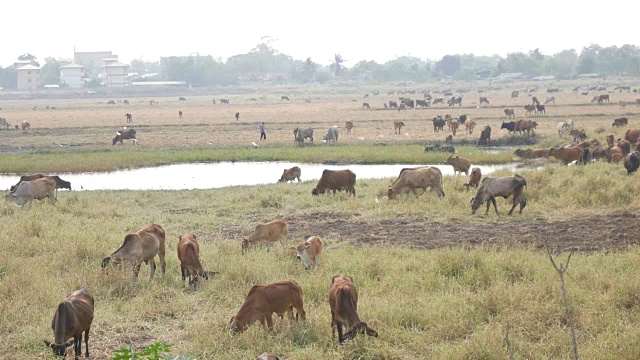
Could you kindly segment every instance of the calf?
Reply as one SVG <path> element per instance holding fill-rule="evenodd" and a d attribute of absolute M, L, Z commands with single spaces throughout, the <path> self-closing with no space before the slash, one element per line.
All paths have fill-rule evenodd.
<path fill-rule="evenodd" d="M 402 127 L 406 126 L 405 125 L 404 122 L 400 121 L 394 121 L 393 126 L 394 124 L 394 134 L 400 134 L 401 132 Z"/>
<path fill-rule="evenodd" d="M 288 226 L 284 220 L 274 220 L 265 224 L 258 224 L 252 234 L 244 238 L 242 242 L 242 252 L 245 253 L 249 248 L 251 246 L 262 243 L 268 244 L 272 244 L 279 240 L 283 245 L 286 243 L 286 239 L 288 235 Z"/>
<path fill-rule="evenodd" d="M 165 253 L 165 232 L 163 228 L 155 223 L 139 230 L 138 232 L 126 235 L 122 246 L 110 255 L 103 258 L 101 266 L 104 271 L 111 261 L 114 265 L 124 265 L 125 267 L 132 268 L 134 272 L 134 278 L 137 280 L 142 261 L 150 266 L 150 279 L 152 279 L 156 270 L 155 255 L 159 256 L 161 271 L 164 274 L 166 270 Z"/>
<path fill-rule="evenodd" d="M 69 293 L 64 301 L 59 303 L 53 318 L 51 326 L 54 332 L 54 343 L 44 340 L 45 345 L 53 350 L 53 355 L 65 357 L 67 352 L 66 348 L 73 344 L 76 359 L 82 355 L 81 347 L 82 341 L 82 333 L 84 332 L 85 347 L 86 351 L 85 356 L 89 359 L 89 351 L 88 347 L 89 333 L 94 314 L 94 300 L 84 289 L 80 289 L 72 293 Z M 68 339 L 73 338 L 73 342 Z"/>
<path fill-rule="evenodd" d="M 346 123 L 345 121 L 345 129 L 347 130 L 347 134 L 351 134 L 352 129 L 355 127 L 353 123 L 351 121 L 347 121 Z"/>
<path fill-rule="evenodd" d="M 337 327 L 339 344 L 342 344 L 344 340 L 353 339 L 358 333 L 365 333 L 370 336 L 377 337 L 378 333 L 369 327 L 367 323 L 360 320 L 357 312 L 358 292 L 351 277 L 344 275 L 337 275 L 332 278 L 331 287 L 329 293 L 329 302 L 331 310 L 332 324 L 332 337 L 335 337 L 335 330 Z M 345 328 L 345 332 L 343 336 L 343 325 Z"/>
<path fill-rule="evenodd" d="M 479 188 L 477 187 L 479 186 L 482 176 L 481 169 L 477 167 L 474 167 L 471 172 L 470 178 L 468 182 L 469 183 L 464 184 L 468 191 L 471 187 Z"/>
<path fill-rule="evenodd" d="M 471 162 L 470 160 L 466 158 L 462 158 L 458 156 L 453 157 L 453 155 L 450 156 L 450 157 L 446 159 L 446 164 L 452 165 L 454 169 L 454 173 L 463 172 L 464 172 L 467 176 L 469 172 L 469 168 L 471 167 Z"/>
<path fill-rule="evenodd" d="M 496 203 L 496 197 L 508 198 L 509 196 L 513 196 L 513 206 L 507 215 L 511 215 L 517 205 L 520 204 L 519 211 L 521 215 L 523 209 L 526 205 L 526 199 L 523 194 L 523 190 L 527 184 L 525 179 L 521 176 L 517 175 L 496 178 L 486 177 L 483 181 L 475 196 L 471 201 L 472 214 L 475 214 L 477 210 L 483 203 L 487 202 L 486 215 L 488 214 L 492 202 L 497 216 L 499 215 Z"/>
<path fill-rule="evenodd" d="M 282 182 L 288 182 L 297 179 L 298 182 L 300 182 L 301 170 L 299 167 L 295 166 L 289 169 L 284 169 L 283 173 L 281 177 L 278 181 L 279 183 Z"/>
<path fill-rule="evenodd" d="M 229 326 L 233 333 L 243 332 L 249 326 L 255 322 L 258 321 L 269 330 L 273 330 L 273 323 L 272 314 L 275 313 L 281 317 L 286 312 L 290 321 L 293 320 L 293 309 L 295 308 L 297 312 L 296 318 L 299 316 L 302 320 L 306 320 L 306 315 L 303 305 L 303 294 L 302 289 L 297 282 L 290 280 L 282 280 L 273 283 L 262 285 L 254 285 L 250 290 L 244 303 L 236 315 L 231 318 Z"/>
<path fill-rule="evenodd" d="M 182 279 L 183 283 L 188 276 L 189 281 L 189 285 L 193 285 L 196 289 L 198 282 L 198 278 L 201 277 L 208 280 L 210 273 L 204 270 L 199 258 L 199 244 L 196 238 L 196 236 L 190 233 L 185 233 L 179 237 L 177 249 L 178 258 L 180 261 Z"/>
<path fill-rule="evenodd" d="M 309 268 L 317 269 L 319 265 L 323 246 L 323 243 L 320 238 L 316 236 L 312 236 L 302 243 L 290 248 L 296 251 L 296 258 L 302 261 L 305 269 L 311 269 Z"/>

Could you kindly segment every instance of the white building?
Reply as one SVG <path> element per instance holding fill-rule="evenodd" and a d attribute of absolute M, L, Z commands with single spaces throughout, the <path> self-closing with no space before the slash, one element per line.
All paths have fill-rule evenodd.
<path fill-rule="evenodd" d="M 127 80 L 128 69 L 128 65 L 115 61 L 104 65 L 103 78 L 103 85 L 110 87 L 123 87 L 128 85 Z"/>
<path fill-rule="evenodd" d="M 27 65 L 23 65 L 16 69 L 17 73 L 17 90 L 28 90 L 30 91 L 35 90 L 39 87 L 40 79 L 40 74 L 41 68 L 29 64 Z"/>
<path fill-rule="evenodd" d="M 82 88 L 84 85 L 83 81 L 84 75 L 84 71 L 85 67 L 81 65 L 75 63 L 71 63 L 60 67 L 60 75 L 61 83 L 66 85 L 70 88 L 75 89 Z"/>

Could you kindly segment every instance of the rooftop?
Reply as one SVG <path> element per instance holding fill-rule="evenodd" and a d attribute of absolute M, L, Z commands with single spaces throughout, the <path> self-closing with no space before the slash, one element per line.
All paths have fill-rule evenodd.
<path fill-rule="evenodd" d="M 40 68 L 30 64 L 26 65 L 25 65 L 18 68 L 15 70 L 41 70 Z"/>
<path fill-rule="evenodd" d="M 71 63 L 60 67 L 61 69 L 74 68 L 85 68 L 85 66 L 74 63 Z"/>
<path fill-rule="evenodd" d="M 117 61 L 107 64 L 105 64 L 104 67 L 128 67 L 128 65 L 126 64 L 121 63 Z"/>

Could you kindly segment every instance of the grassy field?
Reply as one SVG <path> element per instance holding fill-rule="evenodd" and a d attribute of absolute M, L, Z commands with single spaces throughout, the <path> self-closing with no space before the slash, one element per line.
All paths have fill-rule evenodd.
<path fill-rule="evenodd" d="M 567 287 L 583 359 L 639 358 L 640 306 L 636 238 L 640 183 L 616 165 L 594 164 L 585 166 L 548 167 L 540 171 L 518 171 L 527 179 L 529 204 L 522 215 L 497 217 L 493 214 L 470 216 L 469 199 L 473 194 L 462 190 L 463 177 L 445 177 L 444 200 L 429 192 L 419 198 L 374 202 L 383 196 L 391 179 L 358 181 L 356 199 L 344 195 L 311 197 L 312 182 L 190 191 L 60 192 L 58 204 L 35 203 L 22 211 L 8 207 L 0 217 L 0 333 L 0 359 L 49 358 L 42 339 L 53 339 L 50 324 L 56 304 L 69 292 L 83 286 L 96 298 L 96 311 L 90 342 L 91 357 L 106 360 L 114 349 L 132 345 L 139 347 L 162 340 L 172 345 L 173 353 L 199 358 L 250 359 L 266 351 L 291 359 L 479 359 L 508 358 L 503 333 L 508 326 L 516 358 L 571 358 L 572 347 L 557 276 L 546 254 L 538 249 L 546 240 L 552 249 L 579 250 L 572 258 Z M 254 325 L 244 334 L 230 336 L 225 329 L 230 317 L 238 311 L 251 285 L 291 278 L 302 285 L 308 320 L 290 326 L 278 320 L 273 334 Z M 119 247 L 125 235 L 153 222 L 162 225 L 167 233 L 167 274 L 149 281 L 145 265 L 136 285 L 128 273 L 100 271 L 100 259 Z M 360 292 L 359 315 L 381 334 L 377 339 L 361 337 L 340 347 L 331 337 L 327 295 L 331 276 L 340 273 L 352 275 Z M 287 248 L 257 249 L 242 257 L 239 242 L 257 223 L 283 217 L 290 225 L 289 245 L 316 234 L 326 243 L 319 271 L 305 271 Z M 220 274 L 203 284 L 199 292 L 182 287 L 176 251 L 177 237 L 186 231 L 198 235 L 205 267 Z M 502 214 L 507 213 L 509 200 L 497 201 Z M 556 229 L 548 238 L 543 229 Z"/>
<path fill-rule="evenodd" d="M 492 126 L 492 140 L 499 140 L 507 136 L 507 130 L 500 130 L 506 107 L 515 107 L 517 118 L 526 118 L 523 106 L 532 100 L 525 95 L 512 100 L 509 88 L 481 94 L 490 98 L 491 106 L 479 106 L 477 93 L 471 92 L 464 94 L 463 106 L 451 108 L 440 105 L 426 109 L 399 111 L 382 109 L 383 103 L 398 99 L 397 95 L 371 96 L 368 100 L 373 110 L 362 110 L 360 93 L 371 92 L 370 88 L 333 89 L 325 87 L 282 87 L 256 90 L 264 93 L 236 95 L 187 96 L 187 101 L 179 102 L 176 97 L 138 97 L 129 99 L 130 105 L 119 102 L 114 105 L 107 104 L 107 99 L 76 99 L 0 100 L 0 116 L 5 117 L 12 126 L 24 120 L 31 122 L 32 130 L 27 134 L 14 130 L 0 130 L 0 152 L 5 153 L 0 164 L 0 172 L 25 172 L 29 171 L 68 172 L 125 168 L 190 161 L 249 160 L 277 160 L 324 162 L 358 162 L 381 163 L 396 162 L 419 163 L 436 160 L 422 154 L 423 144 L 442 142 L 449 133 L 434 132 L 431 120 L 434 116 L 450 114 L 455 117 L 466 113 L 479 124 L 471 135 L 461 129 L 454 138 L 454 144 L 475 144 L 483 127 Z M 627 128 L 615 129 L 611 127 L 612 119 L 624 116 L 629 118 L 629 127 L 636 127 L 640 108 L 632 104 L 623 109 L 616 103 L 621 100 L 634 101 L 638 94 L 611 93 L 611 103 L 593 105 L 588 98 L 567 91 L 555 95 L 557 104 L 548 104 L 546 114 L 527 117 L 538 121 L 538 146 L 549 147 L 569 144 L 570 139 L 557 137 L 556 123 L 571 118 L 591 136 L 603 142 L 609 132 L 621 138 Z M 461 156 L 471 156 L 474 163 L 510 162 L 515 145 L 497 155 L 486 150 L 460 149 Z M 300 148 L 293 144 L 294 127 L 311 127 L 315 129 L 315 145 Z M 134 150 L 130 140 L 123 145 L 112 145 L 111 140 L 124 125 L 136 129 L 140 145 Z M 340 146 L 324 146 L 321 141 L 328 128 L 335 125 L 341 126 Z M 267 131 L 267 141 L 258 141 L 257 124 L 265 120 Z M 230 97 L 230 105 L 212 104 L 211 98 Z M 393 132 L 393 121 L 403 121 L 406 125 L 398 135 Z M 347 135 L 343 125 L 348 120 L 356 124 L 352 134 Z M 280 92 L 290 94 L 291 102 L 280 101 Z M 134 122 L 126 124 L 125 113 L 132 113 Z M 542 102 L 547 95 L 542 90 L 535 94 Z M 148 105 L 151 99 L 160 101 L 158 105 Z M 252 149 L 251 142 L 258 142 L 259 149 Z M 240 113 L 240 120 L 236 121 L 234 115 Z M 183 111 L 183 118 L 178 117 L 178 111 Z"/>

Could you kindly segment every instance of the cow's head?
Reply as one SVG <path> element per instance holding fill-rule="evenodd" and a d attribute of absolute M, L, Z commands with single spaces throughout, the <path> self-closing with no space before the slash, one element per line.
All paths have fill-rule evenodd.
<path fill-rule="evenodd" d="M 370 328 L 366 322 L 360 322 L 356 324 L 348 331 L 348 332 L 344 334 L 343 339 L 353 339 L 358 334 L 366 334 L 370 336 L 377 337 L 378 337 L 378 333 L 374 330 Z"/>
<path fill-rule="evenodd" d="M 66 356 L 66 348 L 72 345 L 74 340 L 70 340 L 65 343 L 61 344 L 57 344 L 51 343 L 47 340 L 43 340 L 46 346 L 52 349 L 54 356 L 58 356 L 62 357 Z"/>
<path fill-rule="evenodd" d="M 480 199 L 477 195 L 471 199 L 471 203 L 472 215 L 475 214 L 478 209 L 485 201 L 481 198 Z"/>
<path fill-rule="evenodd" d="M 324 190 L 320 190 L 316 187 L 317 188 L 313 188 L 311 193 L 312 193 L 313 196 L 316 196 L 320 194 L 324 194 Z"/>
<path fill-rule="evenodd" d="M 232 334 L 237 334 L 242 332 L 246 330 L 247 326 L 248 325 L 236 317 L 238 316 L 232 316 L 230 320 L 228 328 L 231 330 Z"/>
<path fill-rule="evenodd" d="M 107 266 L 108 266 L 112 259 L 111 256 L 106 256 L 102 258 L 101 266 L 102 270 L 105 270 Z M 114 260 L 114 264 L 116 263 Z"/>
<path fill-rule="evenodd" d="M 244 237 L 243 241 L 242 242 L 241 251 L 244 255 L 249 248 L 251 244 L 249 237 Z"/>
<path fill-rule="evenodd" d="M 390 188 L 392 187 L 388 188 L 387 195 L 389 200 L 393 199 L 393 195 L 394 193 L 392 188 Z"/>
<path fill-rule="evenodd" d="M 67 181 L 60 179 L 58 183 L 58 186 L 59 188 L 71 190 L 71 185 L 69 181 Z"/>
<path fill-rule="evenodd" d="M 297 259 L 302 261 L 305 269 L 309 269 L 312 265 L 310 257 L 308 253 L 308 249 L 311 248 L 311 244 L 309 244 L 305 242 L 298 245 L 294 247 L 293 246 L 290 248 L 296 252 L 296 257 Z"/>
<path fill-rule="evenodd" d="M 116 132 L 116 135 L 113 140 L 112 145 L 113 145 L 117 144 L 115 143 L 121 140 L 122 136 L 123 135 L 119 132 Z"/>
<path fill-rule="evenodd" d="M 343 280 L 343 281 L 347 280 L 352 283 L 353 283 L 353 278 L 349 276 L 340 274 L 342 275 L 335 275 L 332 279 L 331 285 L 333 285 L 336 281 L 337 280 Z"/>

